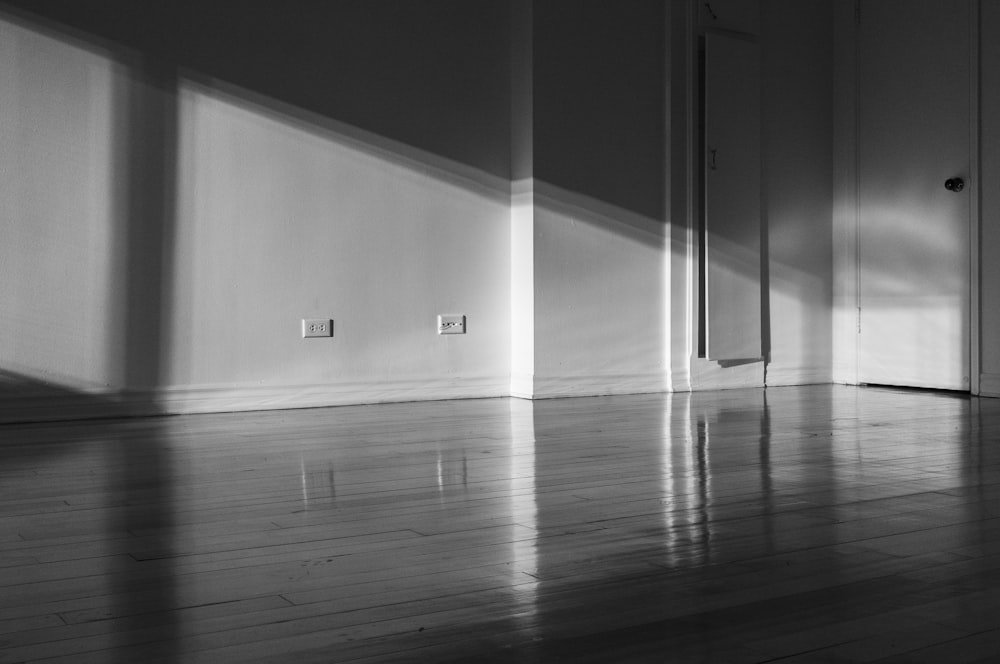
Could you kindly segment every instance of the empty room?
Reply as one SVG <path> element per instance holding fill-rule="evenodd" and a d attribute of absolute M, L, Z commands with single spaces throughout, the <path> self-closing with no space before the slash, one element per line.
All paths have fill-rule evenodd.
<path fill-rule="evenodd" d="M 442 662 L 892 663 L 993 662 L 1000 651 L 1000 252 L 1000 2 L 965 0 L 0 0 L 0 663 Z"/>

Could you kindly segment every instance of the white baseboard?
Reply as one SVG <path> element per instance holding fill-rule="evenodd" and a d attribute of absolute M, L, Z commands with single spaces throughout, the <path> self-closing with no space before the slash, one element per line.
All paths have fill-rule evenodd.
<path fill-rule="evenodd" d="M 668 379 L 668 390 L 672 392 L 688 392 L 692 391 L 691 374 L 689 366 L 685 364 L 682 366 L 676 366 L 672 368 Z"/>
<path fill-rule="evenodd" d="M 503 377 L 430 378 L 387 381 L 354 381 L 312 385 L 194 386 L 161 388 L 156 390 L 117 392 L 110 390 L 102 393 L 65 390 L 58 393 L 15 394 L 4 396 L 0 401 L 0 423 L 65 420 L 164 414 L 183 414 L 305 408 L 391 402 L 499 397 L 509 395 L 510 379 Z"/>
<path fill-rule="evenodd" d="M 788 386 L 822 384 L 829 384 L 833 382 L 832 374 L 829 368 L 825 368 L 794 366 L 784 366 L 772 364 L 767 366 L 766 375 L 766 386 Z"/>
<path fill-rule="evenodd" d="M 171 387 L 151 391 L 75 390 L 4 394 L 0 399 L 0 423 L 67 420 L 169 414 L 182 414 L 304 408 L 391 402 L 515 396 L 527 399 L 653 393 L 665 392 L 689 386 L 694 390 L 758 387 L 762 386 L 762 362 L 726 368 L 701 360 L 694 363 L 690 375 L 673 375 L 673 383 L 664 373 L 539 376 L 528 375 L 409 379 L 386 381 L 351 381 L 311 385 L 259 385 L 241 386 L 219 385 Z M 805 368 L 784 368 L 768 367 L 767 383 L 772 386 L 831 383 L 829 372 Z M 1000 374 L 983 374 L 980 389 L 984 396 L 1000 396 Z"/>
<path fill-rule="evenodd" d="M 111 388 L 102 390 L 95 389 L 77 390 L 31 390 L 7 393 L 0 396 L 0 424 L 121 417 L 152 415 L 160 413 L 151 395 L 125 394 Z"/>
<path fill-rule="evenodd" d="M 645 374 L 612 374 L 543 376 L 536 374 L 529 377 L 517 377 L 511 381 L 511 396 L 533 399 L 653 393 L 667 392 L 668 388 L 666 375 L 662 373 L 649 373 Z"/>
<path fill-rule="evenodd" d="M 158 391 L 156 400 L 164 411 L 170 413 L 192 413 L 303 408 L 392 402 L 494 397 L 506 396 L 509 388 L 509 380 L 505 377 L 428 378 L 384 381 L 351 381 L 313 385 L 167 388 Z"/>
<path fill-rule="evenodd" d="M 840 362 L 834 362 L 832 369 L 832 382 L 836 384 L 843 384 L 854 385 L 858 384 L 858 374 L 856 364 Z"/>
<path fill-rule="evenodd" d="M 763 386 L 764 376 L 763 361 L 755 361 L 733 366 L 724 367 L 717 362 L 701 358 L 692 358 L 690 381 L 692 391 L 697 391 L 721 389 L 733 389 Z"/>
<path fill-rule="evenodd" d="M 511 375 L 510 386 L 510 396 L 518 398 L 527 399 L 533 398 L 534 392 L 534 378 L 532 374 L 515 373 Z"/>
<path fill-rule="evenodd" d="M 1000 374 L 986 373 L 982 373 L 980 376 L 980 396 L 993 397 L 1000 397 Z"/>

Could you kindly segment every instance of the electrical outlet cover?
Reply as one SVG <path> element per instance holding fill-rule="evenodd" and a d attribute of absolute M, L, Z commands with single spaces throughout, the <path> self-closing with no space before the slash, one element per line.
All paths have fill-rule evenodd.
<path fill-rule="evenodd" d="M 330 319 L 302 319 L 302 338 L 333 337 L 333 321 Z"/>
<path fill-rule="evenodd" d="M 438 335 L 449 334 L 465 334 L 466 330 L 466 321 L 464 315 L 450 314 L 438 315 Z"/>

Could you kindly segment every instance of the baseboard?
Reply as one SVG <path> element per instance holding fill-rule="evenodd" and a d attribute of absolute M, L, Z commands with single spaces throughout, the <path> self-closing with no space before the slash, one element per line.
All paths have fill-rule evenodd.
<path fill-rule="evenodd" d="M 822 384 L 829 384 L 833 382 L 831 371 L 827 368 L 792 366 L 783 366 L 771 364 L 766 367 L 766 386 L 788 386 Z"/>
<path fill-rule="evenodd" d="M 305 408 L 375 403 L 514 396 L 527 399 L 656 393 L 677 389 L 678 376 L 673 376 L 674 383 L 662 372 L 640 374 L 550 375 L 527 375 L 412 379 L 387 381 L 349 381 L 310 385 L 195 386 L 162 388 L 157 390 L 117 391 L 110 389 L 45 391 L 5 394 L 0 398 L 0 423 L 48 421 L 137 416 Z M 696 362 L 690 376 L 680 376 L 695 390 L 761 386 L 762 363 L 722 369 L 706 362 Z M 772 386 L 829 383 L 829 374 L 819 370 L 768 367 L 767 383 Z M 984 396 L 1000 396 L 1000 374 L 983 374 L 980 387 Z"/>
<path fill-rule="evenodd" d="M 764 361 L 758 361 L 733 366 L 723 367 L 717 362 L 701 358 L 692 358 L 690 369 L 690 383 L 692 391 L 698 391 L 722 389 L 734 389 L 754 387 L 762 387 L 764 379 Z"/>
<path fill-rule="evenodd" d="M 672 392 L 688 392 L 692 391 L 691 374 L 689 366 L 686 364 L 673 367 L 668 378 L 668 389 Z"/>
<path fill-rule="evenodd" d="M 980 376 L 980 396 L 991 397 L 1000 397 L 1000 374 L 982 373 Z"/>
<path fill-rule="evenodd" d="M 392 402 L 499 397 L 509 396 L 510 378 L 504 377 L 473 377 L 435 378 L 382 381 L 350 381 L 313 385 L 195 386 L 162 388 L 157 390 L 117 392 L 110 390 L 101 393 L 93 392 L 66 391 L 58 394 L 46 393 L 5 395 L 0 401 L 0 423 L 47 421 L 172 414 L 183 414 L 305 408 Z"/>
<path fill-rule="evenodd" d="M 123 393 L 109 388 L 108 389 L 40 390 L 26 390 L 0 395 L 0 424 L 128 417 L 155 415 L 160 414 L 159 408 L 150 394 Z"/>
<path fill-rule="evenodd" d="M 614 395 L 668 392 L 667 378 L 665 373 L 646 373 L 644 374 L 604 374 L 584 375 L 578 374 L 547 376 L 536 374 L 531 377 L 531 394 L 517 394 L 512 391 L 512 395 L 524 398 L 543 399 L 551 398 Z"/>
<path fill-rule="evenodd" d="M 505 377 L 469 377 L 412 379 L 384 381 L 349 381 L 311 385 L 269 386 L 168 388 L 159 391 L 157 400 L 163 410 L 170 413 L 189 413 L 302 408 L 410 401 L 497 397 L 508 395 L 509 380 Z"/>
<path fill-rule="evenodd" d="M 836 384 L 843 384 L 854 385 L 858 384 L 858 374 L 856 364 L 852 363 L 834 362 L 831 373 L 831 381 Z"/>
<path fill-rule="evenodd" d="M 510 396 L 525 399 L 531 399 L 534 395 L 534 378 L 532 374 L 515 373 L 511 375 L 510 386 Z"/>

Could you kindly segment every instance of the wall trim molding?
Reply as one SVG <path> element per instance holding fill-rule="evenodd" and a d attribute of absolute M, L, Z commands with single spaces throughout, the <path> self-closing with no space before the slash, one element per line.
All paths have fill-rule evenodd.
<path fill-rule="evenodd" d="M 207 413 L 309 408 L 397 402 L 479 398 L 502 398 L 541 399 L 696 391 L 739 388 L 762 388 L 762 362 L 724 370 L 716 369 L 703 360 L 705 367 L 696 362 L 689 376 L 670 375 L 666 372 L 648 372 L 628 374 L 567 374 L 553 375 L 521 374 L 469 377 L 433 377 L 378 381 L 342 381 L 320 384 L 286 385 L 205 385 L 144 390 L 116 390 L 112 388 L 31 390 L 0 396 L 0 424 Z M 767 387 L 840 383 L 832 379 L 828 370 L 814 367 L 777 367 L 770 365 L 767 372 Z M 1000 374 L 981 374 L 981 395 L 1000 398 Z"/>
<path fill-rule="evenodd" d="M 510 383 L 510 396 L 525 399 L 532 399 L 534 395 L 534 378 L 533 374 L 516 372 L 511 374 Z"/>
<path fill-rule="evenodd" d="M 764 387 L 764 361 L 757 361 L 723 368 L 718 362 L 700 358 L 691 358 L 690 371 L 690 379 L 691 391 L 699 391 L 723 389 L 760 388 Z"/>
<path fill-rule="evenodd" d="M 413 401 L 500 397 L 509 395 L 509 378 L 505 375 L 501 377 L 433 377 L 378 381 L 341 381 L 319 384 L 275 386 L 201 386 L 178 388 L 165 388 L 156 391 L 154 399 L 162 411 L 171 414 L 303 408 Z"/>
<path fill-rule="evenodd" d="M 766 387 L 824 384 L 833 384 L 832 371 L 828 368 L 809 366 L 785 366 L 769 364 L 766 371 Z"/>
<path fill-rule="evenodd" d="M 542 399 L 566 397 L 597 396 L 655 393 L 668 392 L 667 372 L 646 372 L 639 374 L 587 374 L 541 375 L 535 374 L 531 377 L 532 385 L 531 396 L 512 394 L 523 398 Z"/>
<path fill-rule="evenodd" d="M 242 386 L 208 385 L 124 391 L 104 390 L 41 392 L 7 395 L 0 399 L 0 423 L 6 423 L 144 416 L 307 408 L 394 402 L 503 397 L 510 395 L 510 376 L 434 377 L 379 381 L 340 381 L 331 383 L 298 385 L 246 385 Z"/>
<path fill-rule="evenodd" d="M 979 395 L 986 397 L 1000 397 L 1000 374 L 994 373 L 980 373 L 979 390 Z"/>
<path fill-rule="evenodd" d="M 50 390 L 44 388 L 34 389 L 30 387 L 14 393 L 0 396 L 0 424 L 94 419 L 157 415 L 161 414 L 152 398 L 122 392 L 113 388 L 92 388 L 76 389 L 54 388 Z"/>
<path fill-rule="evenodd" d="M 690 374 L 690 370 L 687 364 L 672 366 L 667 377 L 667 383 L 668 391 L 673 392 L 688 392 L 692 391 Z"/>

